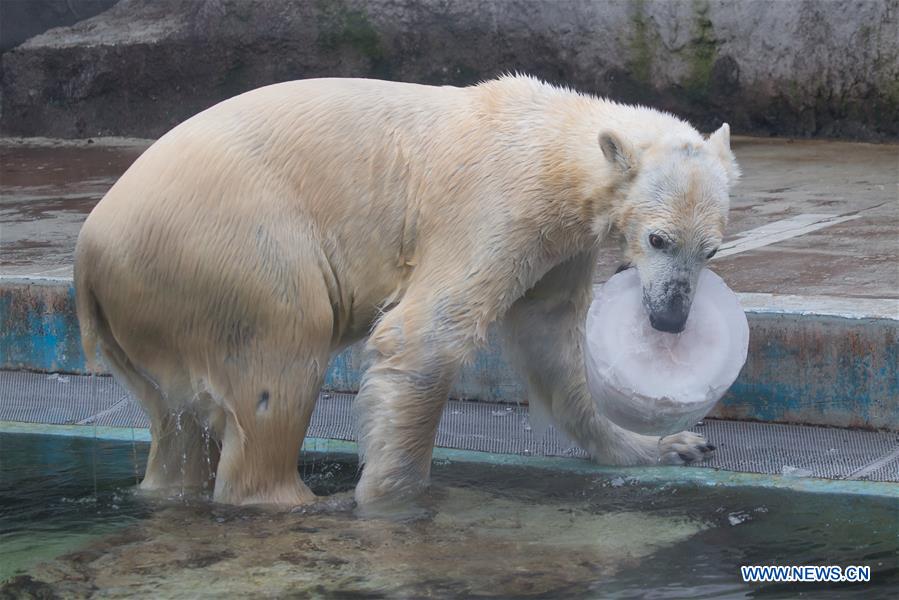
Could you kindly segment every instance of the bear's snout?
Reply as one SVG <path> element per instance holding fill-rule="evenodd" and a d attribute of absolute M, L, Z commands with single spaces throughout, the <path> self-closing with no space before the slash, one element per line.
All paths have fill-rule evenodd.
<path fill-rule="evenodd" d="M 648 311 L 651 326 L 656 330 L 668 333 L 679 333 L 684 330 L 692 302 L 691 287 L 688 282 L 675 281 L 665 286 L 661 302 L 649 303 Z"/>

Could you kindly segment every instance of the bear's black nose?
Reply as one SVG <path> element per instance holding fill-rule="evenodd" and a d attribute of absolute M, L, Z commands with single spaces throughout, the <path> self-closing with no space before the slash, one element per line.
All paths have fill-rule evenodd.
<path fill-rule="evenodd" d="M 651 314 L 650 317 L 651 326 L 656 330 L 669 333 L 679 333 L 683 331 L 687 320 L 687 316 L 678 314 L 668 313 L 663 313 L 659 314 Z"/>

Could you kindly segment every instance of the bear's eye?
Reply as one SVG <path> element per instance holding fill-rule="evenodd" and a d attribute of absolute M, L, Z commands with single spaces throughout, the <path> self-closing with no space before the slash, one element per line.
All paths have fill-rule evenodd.
<path fill-rule="evenodd" d="M 656 234 L 649 234 L 649 242 L 652 247 L 658 249 L 663 249 L 668 245 L 664 238 Z"/>
<path fill-rule="evenodd" d="M 716 248 L 714 249 L 706 255 L 706 259 L 709 260 L 713 258 L 716 254 L 718 252 L 718 248 Z"/>

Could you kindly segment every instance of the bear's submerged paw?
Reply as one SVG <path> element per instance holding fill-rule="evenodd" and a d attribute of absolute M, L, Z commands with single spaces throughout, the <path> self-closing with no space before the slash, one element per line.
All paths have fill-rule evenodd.
<path fill-rule="evenodd" d="M 403 492 L 375 497 L 362 494 L 357 486 L 355 514 L 359 518 L 385 520 L 397 522 L 412 522 L 430 519 L 435 512 L 434 501 L 430 493 L 430 488 L 422 485 Z"/>
<path fill-rule="evenodd" d="M 311 505 L 318 501 L 318 497 L 302 483 L 298 476 L 287 481 L 272 484 L 258 485 L 253 482 L 229 482 L 222 478 L 217 481 L 213 499 L 216 503 L 267 508 L 277 510 L 291 510 L 297 507 Z"/>
<path fill-rule="evenodd" d="M 711 444 L 701 435 L 688 431 L 684 431 L 679 433 L 664 437 L 659 442 L 659 463 L 667 465 L 683 465 L 702 461 L 709 457 L 715 446 Z"/>
<path fill-rule="evenodd" d="M 356 502 L 352 491 L 339 492 L 326 496 L 321 496 L 317 497 L 315 502 L 300 505 L 293 507 L 290 511 L 291 513 L 309 515 L 340 513 L 353 511 L 356 507 Z"/>

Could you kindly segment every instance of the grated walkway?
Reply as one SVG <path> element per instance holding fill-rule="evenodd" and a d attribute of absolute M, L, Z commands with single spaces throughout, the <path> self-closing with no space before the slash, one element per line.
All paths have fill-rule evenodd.
<path fill-rule="evenodd" d="M 729 471 L 851 480 L 899 482 L 899 432 L 873 431 L 708 419 L 694 428 L 718 447 L 713 457 L 696 468 L 715 468 Z M 0 371 L 0 420 L 31 423 L 144 428 L 149 426 L 148 420 L 132 396 L 108 376 L 51 375 L 18 371 Z M 584 453 L 551 428 L 541 441 L 530 430 L 527 406 L 451 400 L 446 407 L 438 432 L 437 445 L 441 447 L 504 454 L 585 457 Z M 355 439 L 352 409 L 354 394 L 324 393 L 319 400 L 307 435 L 311 437 L 351 441 Z"/>

